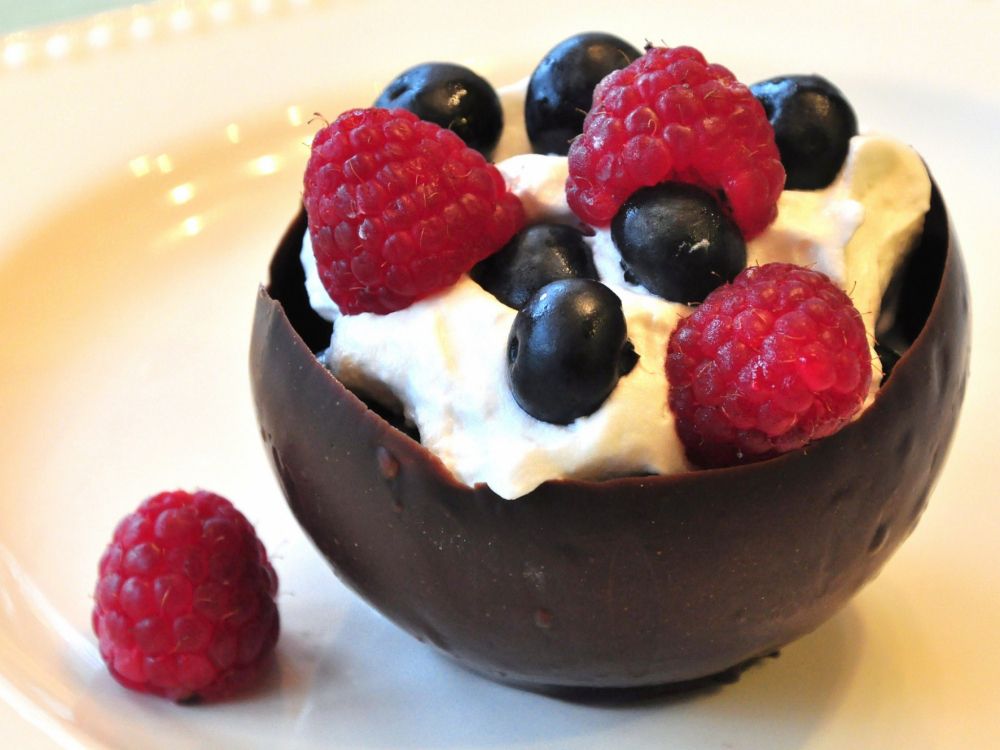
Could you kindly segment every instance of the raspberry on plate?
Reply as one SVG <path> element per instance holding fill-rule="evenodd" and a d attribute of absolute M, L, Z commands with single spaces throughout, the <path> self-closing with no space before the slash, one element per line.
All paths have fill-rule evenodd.
<path fill-rule="evenodd" d="M 772 127 L 759 100 L 722 65 L 708 64 L 700 52 L 690 47 L 650 48 L 630 65 L 607 76 L 595 89 L 592 107 L 585 120 L 584 131 L 569 149 L 568 203 L 577 216 L 594 226 L 606 226 L 627 198 L 638 189 L 669 180 L 692 183 L 722 196 L 724 206 L 749 241 L 774 220 L 785 177 Z"/>
<path fill-rule="evenodd" d="M 666 365 L 669 384 L 669 403 L 689 459 L 701 466 L 709 467 L 751 462 L 796 449 L 837 431 L 861 409 L 872 379 L 871 355 L 862 318 L 847 295 L 820 272 L 789 264 L 773 263 L 746 268 L 732 283 L 712 291 L 698 309 L 679 324 L 670 337 Z"/>
<path fill-rule="evenodd" d="M 280 627 L 276 605 L 277 577 L 251 524 L 229 501 L 213 493 L 174 491 L 151 496 L 119 523 L 100 561 L 92 621 L 102 656 L 114 678 L 129 689 L 160 695 L 179 702 L 223 698 L 241 689 L 256 677 L 274 649 Z"/>
<path fill-rule="evenodd" d="M 407 307 L 416 300 L 450 286 L 480 260 L 500 249 L 524 224 L 524 211 L 518 198 L 508 191 L 501 175 L 480 153 L 468 147 L 455 133 L 420 119 L 408 111 L 373 108 L 348 110 L 315 136 L 305 175 L 304 201 L 320 277 L 327 292 L 343 313 L 387 313 Z"/>

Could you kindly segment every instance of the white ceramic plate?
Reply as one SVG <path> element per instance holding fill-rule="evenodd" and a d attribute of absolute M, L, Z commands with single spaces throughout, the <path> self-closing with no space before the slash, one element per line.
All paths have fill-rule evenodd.
<path fill-rule="evenodd" d="M 480 4 L 225 0 L 154 5 L 0 40 L 0 165 L 0 672 L 0 738 L 4 747 L 653 748 L 991 747 L 1000 745 L 995 680 L 1000 668 L 994 457 L 997 445 L 991 409 L 998 369 L 996 192 L 999 65 L 989 36 L 1000 24 L 995 2 L 829 3 L 651 3 L 509 2 L 488 14 Z M 259 443 L 248 388 L 246 357 L 253 300 L 272 248 L 297 205 L 311 117 L 367 103 L 398 70 L 426 59 L 451 59 L 471 65 L 499 84 L 527 75 L 547 48 L 585 28 L 610 30 L 641 44 L 644 38 L 694 44 L 750 81 L 785 72 L 822 72 L 847 91 L 865 125 L 896 133 L 921 149 L 944 191 L 963 241 L 974 289 L 974 366 L 963 419 L 948 465 L 919 528 L 878 580 L 832 621 L 722 690 L 633 705 L 588 707 L 527 694 L 468 675 L 387 623 L 336 581 L 288 513 Z M 233 498 L 255 522 L 279 569 L 283 626 L 277 669 L 267 684 L 247 698 L 219 706 L 181 707 L 123 690 L 104 672 L 88 624 L 96 562 L 116 520 L 145 496 L 164 488 L 206 486 Z"/>

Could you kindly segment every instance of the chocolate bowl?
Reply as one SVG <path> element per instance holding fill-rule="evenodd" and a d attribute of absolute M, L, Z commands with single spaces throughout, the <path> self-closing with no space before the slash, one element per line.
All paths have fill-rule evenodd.
<path fill-rule="evenodd" d="M 845 429 L 804 449 L 753 465 L 664 476 L 640 476 L 599 481 L 551 481 L 516 501 L 503 500 L 484 486 L 464 486 L 391 415 L 380 414 L 342 386 L 313 354 L 328 345 L 330 328 L 308 306 L 298 257 L 306 221 L 301 214 L 290 227 L 272 262 L 270 286 L 259 290 L 250 353 L 252 385 L 262 436 L 292 511 L 342 579 L 392 621 L 473 670 L 493 678 L 533 688 L 632 688 L 690 681 L 723 672 L 776 649 L 818 627 L 872 577 L 917 524 L 953 434 L 966 381 L 969 344 L 967 284 L 961 255 L 936 186 L 921 241 L 889 296 L 898 317 L 882 340 L 905 350 L 871 408 Z"/>

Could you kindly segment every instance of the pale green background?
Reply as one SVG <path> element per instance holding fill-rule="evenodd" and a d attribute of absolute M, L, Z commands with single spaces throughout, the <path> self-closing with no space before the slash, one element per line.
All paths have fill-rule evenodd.
<path fill-rule="evenodd" d="M 108 10 L 138 4 L 135 0 L 0 0 L 0 35 L 31 27 L 78 18 Z"/>

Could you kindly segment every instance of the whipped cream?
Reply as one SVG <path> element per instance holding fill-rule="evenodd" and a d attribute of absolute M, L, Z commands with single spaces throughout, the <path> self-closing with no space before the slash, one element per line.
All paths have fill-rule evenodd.
<path fill-rule="evenodd" d="M 331 371 L 349 388 L 396 407 L 420 430 L 421 441 L 465 484 L 484 483 L 500 496 L 511 500 L 529 492 L 546 480 L 565 478 L 594 479 L 641 473 L 669 474 L 690 470 L 667 403 L 668 386 L 664 364 L 668 339 L 676 324 L 694 308 L 664 300 L 624 279 L 619 255 L 608 230 L 599 230 L 588 239 L 601 280 L 621 298 L 630 338 L 640 360 L 597 411 L 564 427 L 533 419 L 515 403 L 507 382 L 505 355 L 507 338 L 516 313 L 464 275 L 454 286 L 389 315 L 341 315 L 319 280 L 307 231 L 302 252 L 308 294 L 316 312 L 335 323 L 329 349 L 322 355 Z M 779 200 L 777 221 L 748 245 L 748 263 L 789 262 L 820 269 L 849 294 L 861 313 L 872 345 L 883 290 L 920 231 L 930 200 L 930 180 L 917 153 L 886 136 L 855 136 L 840 176 L 825 191 L 786 191 Z M 566 158 L 523 154 L 497 164 L 512 191 L 521 197 L 530 221 L 577 222 L 565 202 Z M 873 384 L 868 403 L 874 398 L 881 372 L 873 350 Z"/>

